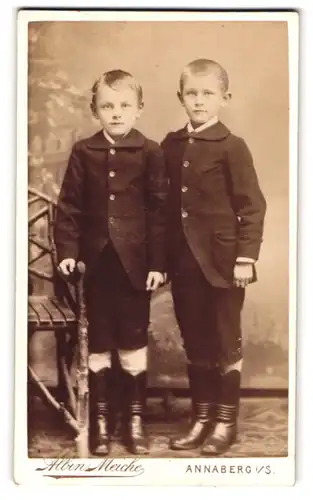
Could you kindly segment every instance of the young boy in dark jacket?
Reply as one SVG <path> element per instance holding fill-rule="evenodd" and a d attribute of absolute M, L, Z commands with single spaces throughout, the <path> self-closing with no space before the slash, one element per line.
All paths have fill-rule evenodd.
<path fill-rule="evenodd" d="M 202 456 L 218 455 L 226 451 L 236 438 L 242 363 L 241 311 L 243 306 L 246 286 L 256 280 L 255 263 L 258 259 L 262 239 L 266 203 L 260 188 L 250 152 L 244 140 L 234 135 L 219 120 L 219 114 L 230 98 L 227 73 L 217 62 L 201 59 L 192 62 L 186 66 L 181 76 L 178 96 L 189 117 L 189 123 L 182 129 L 167 135 L 162 145 L 165 154 L 170 180 L 168 220 L 168 269 L 176 316 L 182 335 L 188 361 L 188 372 L 194 415 L 193 423 L 187 435 L 170 443 L 173 449 L 186 450 L 202 446 Z"/>
<path fill-rule="evenodd" d="M 130 452 L 137 454 L 148 453 L 148 443 L 144 433 L 142 418 L 145 396 L 147 364 L 147 336 L 151 292 L 162 284 L 165 267 L 165 210 L 167 182 L 162 151 L 158 145 L 133 128 L 142 111 L 143 103 L 142 89 L 130 74 L 120 70 L 103 73 L 93 86 L 91 108 L 94 115 L 99 119 L 102 129 L 94 135 L 75 144 L 71 154 L 58 201 L 55 231 L 55 240 L 60 270 L 65 275 L 72 273 L 79 258 L 87 264 L 85 282 L 89 343 L 90 388 L 92 400 L 96 400 L 96 423 L 91 428 L 93 454 L 106 455 L 110 450 L 109 407 L 108 403 L 112 370 L 110 353 L 117 350 L 123 374 L 128 416 L 126 432 L 126 441 Z"/>

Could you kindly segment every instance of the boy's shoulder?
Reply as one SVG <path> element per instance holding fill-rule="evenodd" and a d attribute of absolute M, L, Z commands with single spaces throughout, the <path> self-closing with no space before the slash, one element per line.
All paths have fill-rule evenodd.
<path fill-rule="evenodd" d="M 145 135 L 143 133 L 136 129 L 132 129 L 138 134 L 138 136 L 142 138 L 144 147 L 148 152 L 150 151 L 154 151 L 160 149 L 160 145 L 157 141 L 153 140 Z"/>
<path fill-rule="evenodd" d="M 103 134 L 101 130 L 100 130 L 89 136 L 81 138 L 75 142 L 74 143 L 72 147 L 73 151 L 80 151 L 91 145 L 91 146 L 99 144 L 101 144 L 103 140 Z"/>
<path fill-rule="evenodd" d="M 233 133 L 230 133 L 225 142 L 225 150 L 226 148 L 229 156 L 235 155 L 233 156 L 241 155 L 249 153 L 250 155 L 250 151 L 248 146 L 245 140 L 242 136 L 237 135 Z"/>
<path fill-rule="evenodd" d="M 177 138 L 183 137 L 187 132 L 187 126 L 185 126 L 183 127 L 173 131 L 168 132 L 166 136 L 164 138 L 161 143 L 161 145 L 165 144 L 167 142 Z"/>

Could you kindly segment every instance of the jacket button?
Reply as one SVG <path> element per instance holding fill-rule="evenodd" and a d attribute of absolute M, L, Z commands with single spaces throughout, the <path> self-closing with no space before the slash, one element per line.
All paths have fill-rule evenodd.
<path fill-rule="evenodd" d="M 110 194 L 109 199 L 112 201 L 116 200 L 115 199 L 115 195 L 114 194 Z"/>
<path fill-rule="evenodd" d="M 190 137 L 188 141 L 191 145 L 192 144 L 194 143 L 194 138 Z"/>
<path fill-rule="evenodd" d="M 109 221 L 111 224 L 114 223 L 114 217 L 109 217 Z"/>
<path fill-rule="evenodd" d="M 114 148 L 111 148 L 109 151 L 109 152 L 111 155 L 115 155 L 116 151 Z"/>
<path fill-rule="evenodd" d="M 190 164 L 190 162 L 186 160 L 186 161 L 183 162 L 183 165 L 186 169 Z"/>
<path fill-rule="evenodd" d="M 188 189 L 188 187 L 186 186 L 182 186 L 181 191 L 185 193 Z"/>
<path fill-rule="evenodd" d="M 109 175 L 111 178 L 115 177 L 116 174 L 115 171 L 111 171 L 110 170 Z"/>
<path fill-rule="evenodd" d="M 188 216 L 188 212 L 184 210 L 182 212 L 182 216 L 183 218 L 187 218 Z"/>

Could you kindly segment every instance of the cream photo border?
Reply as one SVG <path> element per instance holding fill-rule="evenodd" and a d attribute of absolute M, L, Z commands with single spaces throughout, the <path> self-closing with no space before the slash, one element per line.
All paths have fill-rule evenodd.
<path fill-rule="evenodd" d="M 206 485 L 211 486 L 276 485 L 285 486 L 294 484 L 295 476 L 296 354 L 297 308 L 297 239 L 298 133 L 298 77 L 299 55 L 299 15 L 295 12 L 267 12 L 147 11 L 37 11 L 21 10 L 18 15 L 17 36 L 18 40 L 17 67 L 17 138 L 16 215 L 16 287 L 15 350 L 14 441 L 14 478 L 17 483 L 31 485 L 35 484 L 124 485 Z M 262 21 L 279 22 L 283 21 L 288 22 L 290 111 L 289 130 L 289 280 L 289 385 L 288 442 L 288 456 L 280 458 L 219 458 L 210 460 L 210 467 L 225 465 L 227 472 L 220 474 L 198 474 L 194 472 L 186 472 L 189 465 L 208 465 L 208 460 L 201 458 L 175 458 L 165 459 L 147 458 L 136 460 L 141 473 L 135 477 L 131 477 L 125 473 L 125 477 L 106 477 L 103 471 L 89 473 L 94 477 L 79 477 L 80 471 L 73 472 L 77 477 L 66 478 L 61 475 L 70 475 L 68 471 L 59 471 L 60 479 L 46 478 L 44 472 L 37 472 L 36 468 L 44 468 L 50 464 L 52 460 L 28 458 L 27 433 L 27 306 L 28 254 L 27 250 L 28 234 L 27 205 L 28 161 L 27 134 L 28 125 L 27 106 L 27 90 L 28 68 L 27 58 L 28 34 L 28 23 L 38 21 L 143 21 L 160 21 L 164 22 L 179 21 Z M 89 459 L 70 459 L 73 464 L 83 464 L 93 469 L 104 460 L 91 458 Z M 242 466 L 244 473 L 230 473 L 230 466 Z M 116 464 L 128 463 L 133 459 L 113 458 Z"/>

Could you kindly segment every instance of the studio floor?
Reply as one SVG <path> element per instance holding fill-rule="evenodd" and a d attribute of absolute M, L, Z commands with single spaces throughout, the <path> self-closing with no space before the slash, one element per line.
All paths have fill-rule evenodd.
<path fill-rule="evenodd" d="M 245 398 L 241 400 L 239 427 L 239 441 L 223 456 L 228 457 L 280 457 L 287 456 L 288 450 L 288 401 L 284 398 L 265 398 Z M 55 411 L 44 406 L 40 399 L 34 397 L 29 413 L 29 430 L 28 434 L 29 450 L 29 458 L 70 457 L 74 458 L 76 454 L 75 444 L 71 430 L 60 421 Z M 160 399 L 152 398 L 148 400 L 146 427 L 150 442 L 150 456 L 155 458 L 188 457 L 199 457 L 199 450 L 194 450 L 187 452 L 177 452 L 168 449 L 168 443 L 170 438 L 184 432 L 187 427 L 190 416 L 190 404 L 187 398 L 177 398 L 172 402 L 170 414 L 165 412 Z M 116 437 L 112 444 L 111 456 L 116 457 L 130 456 Z"/>

